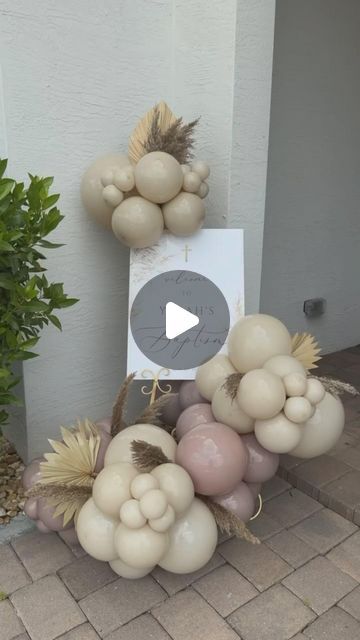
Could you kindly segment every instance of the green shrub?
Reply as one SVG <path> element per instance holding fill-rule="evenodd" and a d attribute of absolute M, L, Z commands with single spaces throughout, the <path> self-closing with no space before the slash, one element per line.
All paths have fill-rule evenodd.
<path fill-rule="evenodd" d="M 49 283 L 45 275 L 46 270 L 43 265 L 44 256 L 41 250 L 55 248 L 63 245 L 51 243 L 46 238 L 58 225 L 63 218 L 56 204 L 60 195 L 48 193 L 54 178 L 40 178 L 29 174 L 29 183 L 27 187 L 23 183 L 3 177 L 7 164 L 7 160 L 0 160 L 0 425 L 7 422 L 9 415 L 8 410 L 10 406 L 21 403 L 14 393 L 14 388 L 19 381 L 12 369 L 16 362 L 32 358 L 38 355 L 31 350 L 37 344 L 42 328 L 50 323 L 61 330 L 61 324 L 53 310 L 73 305 L 78 299 L 68 297 L 64 292 L 62 283 Z"/>

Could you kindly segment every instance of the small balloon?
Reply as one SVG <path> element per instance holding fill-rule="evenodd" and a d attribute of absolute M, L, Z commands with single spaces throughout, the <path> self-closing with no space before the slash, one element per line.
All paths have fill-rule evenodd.
<path fill-rule="evenodd" d="M 234 514 L 244 522 L 248 522 L 253 515 L 255 510 L 255 497 L 245 482 L 240 482 L 230 493 L 219 496 L 214 496 L 212 499 L 226 509 Z"/>
<path fill-rule="evenodd" d="M 186 381 L 181 384 L 179 391 L 179 401 L 181 409 L 184 410 L 190 406 L 195 404 L 206 403 L 206 400 L 200 393 L 195 382 L 196 381 Z"/>
<path fill-rule="evenodd" d="M 254 428 L 254 419 L 245 413 L 240 407 L 236 397 L 232 400 L 224 386 L 220 386 L 215 392 L 213 396 L 211 407 L 216 420 L 225 424 L 231 427 L 240 434 L 243 434 L 252 432 Z"/>
<path fill-rule="evenodd" d="M 265 420 L 257 420 L 255 423 L 255 435 L 260 444 L 269 451 L 275 453 L 288 453 L 298 445 L 301 440 L 303 425 L 299 425 L 291 421 L 282 412 L 272 418 Z"/>
<path fill-rule="evenodd" d="M 243 376 L 239 384 L 237 395 L 237 400 L 240 407 L 244 413 L 254 419 L 263 420 L 276 416 L 283 407 L 286 399 L 284 385 L 280 377 L 264 369 L 254 369 Z"/>
<path fill-rule="evenodd" d="M 189 431 L 199 425 L 216 421 L 215 420 L 210 404 L 200 403 L 190 406 L 182 412 L 176 423 L 176 434 L 178 441 Z"/>

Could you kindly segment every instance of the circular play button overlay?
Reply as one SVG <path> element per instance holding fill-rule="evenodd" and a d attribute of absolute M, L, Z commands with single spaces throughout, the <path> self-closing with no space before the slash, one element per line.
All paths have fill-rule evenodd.
<path fill-rule="evenodd" d="M 165 272 L 153 278 L 140 289 L 131 308 L 130 324 L 133 337 L 140 351 L 150 360 L 160 366 L 173 370 L 182 370 L 195 368 L 212 358 L 224 345 L 229 330 L 230 320 L 228 305 L 220 289 L 210 280 L 201 274 L 185 270 L 174 270 Z"/>

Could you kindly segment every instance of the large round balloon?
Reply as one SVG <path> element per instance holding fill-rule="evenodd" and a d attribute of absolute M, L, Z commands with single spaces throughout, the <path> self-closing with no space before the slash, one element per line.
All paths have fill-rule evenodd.
<path fill-rule="evenodd" d="M 142 568 L 141 569 L 129 566 L 119 558 L 115 560 L 109 562 L 111 568 L 115 573 L 124 578 L 129 579 L 136 579 L 141 578 L 145 576 L 152 571 L 154 567 Z"/>
<path fill-rule="evenodd" d="M 81 545 L 86 552 L 97 560 L 110 561 L 117 559 L 118 555 L 114 542 L 114 534 L 119 521 L 117 519 L 107 516 L 98 509 L 93 499 L 89 498 L 80 511 L 76 524 L 76 531 Z"/>
<path fill-rule="evenodd" d="M 301 438 L 299 443 L 290 451 L 291 455 L 303 458 L 312 458 L 323 454 L 331 450 L 338 440 L 344 428 L 345 420 L 345 415 L 343 406 L 340 399 L 327 392 L 324 397 L 316 407 L 315 413 L 305 424 L 301 426 Z"/>
<path fill-rule="evenodd" d="M 115 518 L 119 517 L 120 508 L 124 502 L 131 498 L 130 487 L 132 480 L 136 477 L 138 473 L 135 467 L 131 464 L 127 462 L 117 462 L 119 463 L 110 464 L 103 468 L 96 478 L 92 490 L 93 499 L 97 507 L 106 515 Z"/>
<path fill-rule="evenodd" d="M 211 401 L 216 390 L 216 389 L 222 385 L 230 374 L 236 373 L 236 370 L 231 363 L 227 355 L 223 354 L 217 354 L 217 355 L 199 367 L 198 367 L 196 375 L 196 384 L 200 393 L 208 400 Z"/>
<path fill-rule="evenodd" d="M 239 372 L 244 373 L 262 367 L 266 361 L 273 356 L 280 355 L 290 355 L 292 347 L 291 337 L 285 325 L 279 320 L 271 316 L 263 314 L 256 314 L 247 316 L 237 322 L 231 330 L 229 334 L 228 343 L 228 349 L 229 357 L 233 365 Z"/>
<path fill-rule="evenodd" d="M 160 567 L 171 572 L 181 574 L 190 573 L 196 571 L 206 564 L 211 558 L 216 548 L 218 536 L 217 527 L 213 516 L 207 506 L 200 500 L 195 498 L 190 507 L 175 523 L 170 530 L 169 534 L 170 538 L 170 545 L 167 552 L 159 562 Z"/>
<path fill-rule="evenodd" d="M 249 434 L 242 437 L 242 441 L 249 453 L 249 459 L 244 479 L 246 482 L 253 483 L 262 483 L 268 481 L 275 475 L 279 465 L 279 455 L 275 453 L 272 453 L 261 446 L 253 434 Z"/>
<path fill-rule="evenodd" d="M 178 441 L 189 431 L 199 425 L 216 421 L 215 420 L 210 404 L 201 403 L 190 406 L 182 412 L 177 421 L 176 426 L 176 434 Z"/>
<path fill-rule="evenodd" d="M 205 399 L 200 393 L 195 382 L 196 381 L 186 381 L 181 384 L 179 391 L 179 403 L 182 410 L 184 410 L 190 406 L 195 404 L 204 403 Z"/>
<path fill-rule="evenodd" d="M 195 427 L 182 438 L 178 446 L 176 454 L 176 461 L 187 470 L 192 479 L 196 492 L 205 495 L 220 495 L 230 491 L 243 479 L 248 461 L 248 453 L 237 433 L 223 424 L 215 422 Z"/>
<path fill-rule="evenodd" d="M 274 417 L 267 420 L 257 420 L 255 423 L 255 435 L 260 444 L 269 451 L 275 453 L 288 453 L 298 445 L 301 439 L 303 426 L 292 422 L 282 412 Z"/>
<path fill-rule="evenodd" d="M 175 460 L 176 444 L 175 440 L 163 429 L 154 425 L 141 423 L 126 428 L 116 435 L 112 440 L 105 454 L 105 466 L 118 462 L 132 462 L 132 456 L 131 443 L 135 440 L 143 440 L 153 445 L 161 447 L 165 455 L 171 460 Z"/>
<path fill-rule="evenodd" d="M 254 428 L 254 419 L 250 417 L 241 409 L 236 398 L 232 399 L 228 394 L 223 385 L 221 385 L 215 392 L 213 396 L 211 407 L 216 420 L 229 426 L 239 433 L 243 434 L 252 432 Z"/>
<path fill-rule="evenodd" d="M 224 495 L 212 497 L 214 501 L 233 513 L 245 523 L 253 516 L 255 509 L 255 498 L 251 490 L 250 490 L 245 482 L 241 482 L 229 493 Z"/>
<path fill-rule="evenodd" d="M 245 374 L 241 380 L 238 389 L 237 396 L 237 400 L 240 407 L 247 415 L 254 419 L 268 419 L 274 417 L 283 408 L 286 398 L 284 385 L 280 377 L 262 368 L 263 369 L 255 369 Z"/>
<path fill-rule="evenodd" d="M 108 204 L 103 196 L 103 192 L 105 184 L 104 178 L 108 176 L 111 181 L 116 172 L 129 165 L 129 160 L 127 156 L 123 154 L 107 154 L 95 160 L 86 171 L 83 176 L 81 183 L 81 195 L 84 206 L 90 215 L 98 222 L 102 224 L 106 227 L 111 228 L 111 220 L 114 207 Z"/>

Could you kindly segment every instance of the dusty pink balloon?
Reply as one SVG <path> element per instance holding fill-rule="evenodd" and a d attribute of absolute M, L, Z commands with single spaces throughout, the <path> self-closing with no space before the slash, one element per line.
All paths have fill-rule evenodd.
<path fill-rule="evenodd" d="M 25 491 L 29 490 L 33 485 L 41 479 L 40 467 L 40 463 L 45 459 L 42 458 L 36 458 L 26 467 L 23 473 L 22 478 L 22 483 Z"/>
<path fill-rule="evenodd" d="M 196 404 L 189 407 L 182 412 L 176 423 L 176 435 L 179 440 L 189 431 L 199 425 L 208 423 L 215 422 L 215 418 L 212 412 L 210 404 L 200 403 L 201 404 Z"/>
<path fill-rule="evenodd" d="M 186 434 L 179 442 L 176 453 L 176 462 L 185 468 L 192 478 L 196 493 L 213 496 L 225 494 L 233 490 L 242 479 L 245 472 L 248 460 L 248 453 L 237 433 L 226 425 L 216 422 L 197 426 Z"/>
<path fill-rule="evenodd" d="M 95 467 L 95 472 L 98 473 L 103 469 L 104 465 L 104 459 L 106 451 L 112 439 L 111 434 L 112 417 L 106 417 L 96 422 L 96 425 L 99 429 L 100 436 L 101 440 Z"/>
<path fill-rule="evenodd" d="M 246 483 L 247 486 L 251 492 L 254 498 L 256 499 L 261 492 L 261 483 Z"/>
<path fill-rule="evenodd" d="M 164 399 L 164 403 L 161 411 L 160 416 L 164 423 L 170 426 L 175 426 L 178 419 L 182 411 L 182 409 L 180 405 L 179 394 L 175 393 L 174 395 L 170 395 L 168 398 Z"/>
<path fill-rule="evenodd" d="M 100 429 L 111 435 L 112 418 L 111 416 L 107 416 L 97 421 L 96 424 Z"/>
<path fill-rule="evenodd" d="M 33 520 L 37 520 L 38 518 L 38 499 L 33 497 L 27 499 L 24 505 L 24 511 L 27 516 L 31 519 Z"/>
<path fill-rule="evenodd" d="M 67 527 L 64 527 L 63 520 L 63 515 L 54 517 L 55 507 L 50 505 L 49 504 L 46 498 L 39 498 L 38 503 L 38 518 L 49 530 L 54 531 L 61 531 L 74 525 L 72 522 L 67 525 Z"/>
<path fill-rule="evenodd" d="M 79 540 L 76 531 L 75 527 L 70 527 L 72 528 L 66 529 L 62 538 L 68 545 L 72 545 L 79 544 Z"/>
<path fill-rule="evenodd" d="M 190 406 L 201 403 L 205 403 L 208 401 L 202 397 L 197 388 L 195 381 L 187 381 L 182 383 L 179 392 L 179 401 L 181 409 L 184 410 Z"/>
<path fill-rule="evenodd" d="M 245 482 L 264 482 L 272 478 L 275 474 L 279 465 L 279 455 L 268 451 L 261 446 L 253 434 L 240 436 L 242 441 L 249 453 L 249 463 L 244 478 Z"/>
<path fill-rule="evenodd" d="M 50 533 L 51 531 L 41 520 L 37 520 L 36 523 L 36 525 L 39 531 L 43 533 Z"/>
<path fill-rule="evenodd" d="M 225 495 L 218 496 L 214 496 L 213 500 L 239 517 L 243 522 L 247 522 L 252 516 L 255 510 L 255 498 L 245 482 L 240 482 L 232 491 Z"/>

